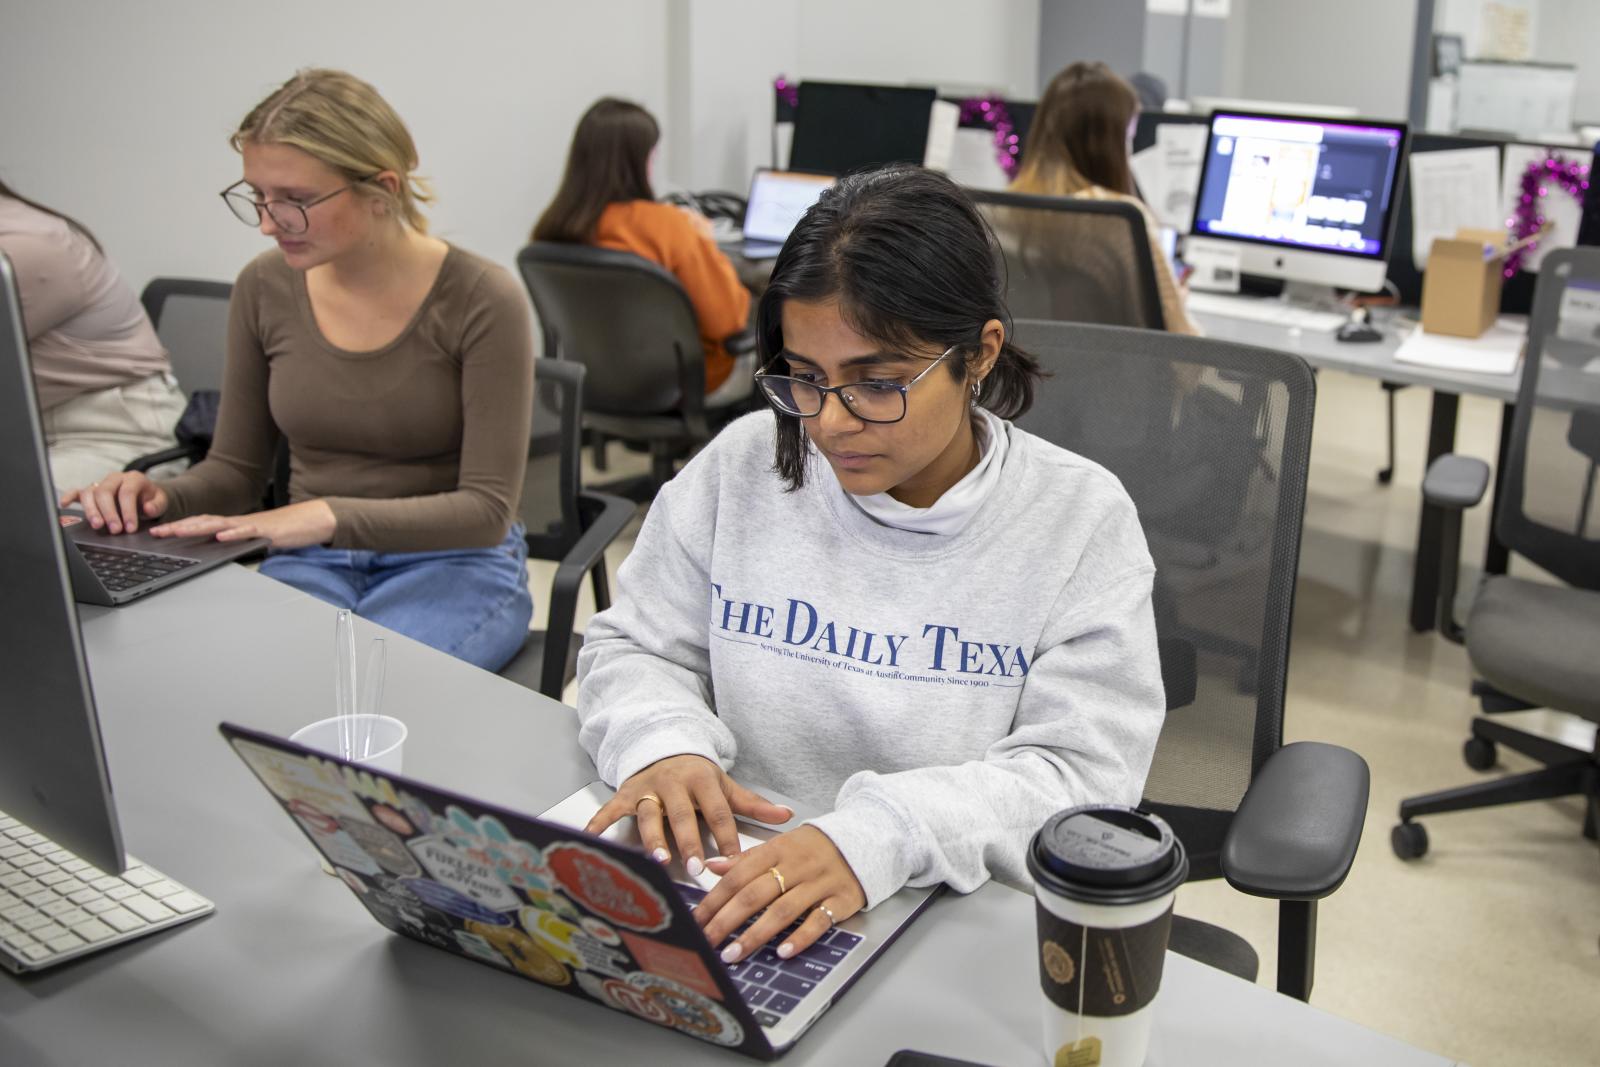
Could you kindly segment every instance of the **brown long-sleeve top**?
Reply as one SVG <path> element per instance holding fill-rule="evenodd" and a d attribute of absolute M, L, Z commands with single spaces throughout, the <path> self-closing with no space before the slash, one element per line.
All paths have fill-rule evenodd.
<path fill-rule="evenodd" d="M 678 278 L 694 309 L 705 354 L 705 391 L 712 392 L 730 376 L 735 362 L 722 343 L 726 338 L 746 328 L 750 295 L 740 282 L 731 262 L 718 248 L 708 229 L 683 209 L 670 204 L 643 200 L 610 203 L 603 211 L 597 223 L 592 243 L 596 246 L 629 252 L 658 263 Z"/>
<path fill-rule="evenodd" d="M 514 520 L 526 465 L 533 385 L 531 322 L 525 298 L 508 271 L 451 245 L 432 288 L 397 339 L 377 350 L 352 353 L 326 341 L 314 320 L 303 273 L 287 267 L 277 249 L 262 254 L 243 269 L 233 290 L 224 381 L 216 437 L 206 460 L 163 485 L 171 499 L 164 519 L 200 513 L 239 514 L 257 510 L 270 477 L 279 430 L 290 444 L 290 502 L 325 499 L 338 521 L 333 547 L 398 552 L 488 547 L 500 543 Z"/>

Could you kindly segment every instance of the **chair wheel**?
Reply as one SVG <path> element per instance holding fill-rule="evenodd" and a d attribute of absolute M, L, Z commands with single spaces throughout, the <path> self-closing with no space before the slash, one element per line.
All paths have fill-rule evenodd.
<path fill-rule="evenodd" d="M 1429 844 L 1426 830 L 1421 824 L 1412 822 L 1400 822 L 1391 829 L 1391 846 L 1397 857 L 1403 860 L 1413 860 L 1422 857 L 1428 850 Z"/>
<path fill-rule="evenodd" d="M 1471 737 L 1463 744 L 1463 757 L 1466 764 L 1474 770 L 1486 771 L 1494 767 L 1497 759 L 1496 746 L 1494 742 L 1478 737 Z"/>

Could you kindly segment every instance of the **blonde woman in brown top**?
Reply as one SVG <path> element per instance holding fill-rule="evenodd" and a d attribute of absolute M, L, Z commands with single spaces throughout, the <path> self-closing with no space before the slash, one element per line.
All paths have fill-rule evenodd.
<path fill-rule="evenodd" d="M 1139 109 L 1138 97 L 1132 87 L 1101 62 L 1076 62 L 1059 72 L 1048 86 L 1032 122 L 1021 168 L 1010 188 L 1011 192 L 1050 196 L 1069 196 L 1126 202 L 1136 206 L 1147 223 L 1159 296 L 1167 331 L 1193 335 L 1201 332 L 1186 313 L 1181 291 L 1165 256 L 1160 254 L 1159 221 L 1135 192 L 1129 160 L 1129 146 Z"/>
<path fill-rule="evenodd" d="M 250 112 L 231 141 L 243 158 L 244 179 L 223 193 L 230 209 L 278 245 L 246 265 L 233 292 L 223 393 L 216 437 L 208 458 L 178 478 L 156 484 L 138 474 L 117 474 L 65 497 L 81 501 L 90 524 L 117 533 L 157 518 L 156 536 L 213 535 L 223 541 L 262 536 L 273 543 L 261 572 L 487 669 L 497 669 L 522 645 L 531 613 L 522 528 L 514 521 L 525 466 L 532 397 L 532 337 L 525 299 L 508 272 L 429 235 L 418 204 L 429 195 L 413 172 L 418 156 L 405 125 L 370 85 L 339 71 L 311 70 L 297 75 Z M 290 449 L 289 505 L 260 510 L 280 430 Z"/>

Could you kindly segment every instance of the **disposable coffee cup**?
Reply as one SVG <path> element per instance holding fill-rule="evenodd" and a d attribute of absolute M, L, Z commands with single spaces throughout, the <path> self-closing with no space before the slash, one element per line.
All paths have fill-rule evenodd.
<path fill-rule="evenodd" d="M 1165 821 L 1153 814 L 1117 805 L 1092 805 L 1063 810 L 1050 818 L 1031 841 L 1026 862 L 1036 885 L 1039 972 L 1042 992 L 1044 1054 L 1051 1067 L 1137 1067 L 1144 1063 L 1167 947 L 1175 892 L 1189 872 L 1185 850 Z"/>

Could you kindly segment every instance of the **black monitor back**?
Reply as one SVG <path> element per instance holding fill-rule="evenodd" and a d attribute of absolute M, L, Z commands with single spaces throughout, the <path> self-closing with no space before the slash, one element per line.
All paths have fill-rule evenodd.
<path fill-rule="evenodd" d="M 789 162 L 790 169 L 838 175 L 862 168 L 892 163 L 922 163 L 925 156 L 930 115 L 936 96 L 935 89 L 804 81 L 798 86 L 799 98 Z"/>
<path fill-rule="evenodd" d="M 13 267 L 0 253 L 0 484 L 5 486 L 8 503 L 0 530 L 0 679 L 0 809 L 105 872 L 124 870 L 124 854 L 110 787 L 47 464 L 41 422 Z"/>

